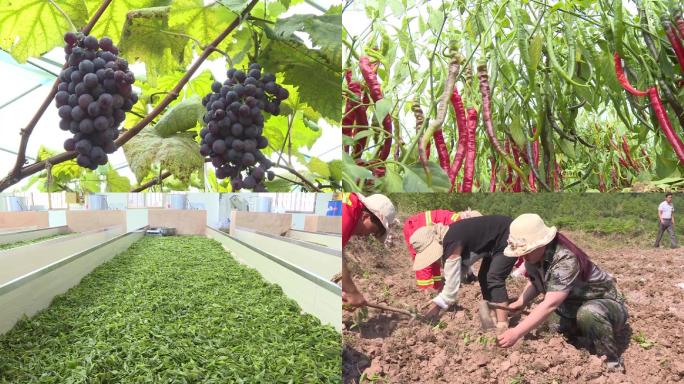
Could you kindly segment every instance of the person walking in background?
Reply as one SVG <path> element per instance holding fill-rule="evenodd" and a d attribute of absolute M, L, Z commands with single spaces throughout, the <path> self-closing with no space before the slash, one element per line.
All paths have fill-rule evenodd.
<path fill-rule="evenodd" d="M 416 256 L 416 251 L 411 245 L 410 238 L 418 229 L 431 226 L 435 224 L 442 224 L 447 226 L 457 221 L 468 218 L 483 216 L 477 211 L 473 211 L 469 210 L 461 212 L 454 212 L 447 210 L 429 210 L 412 215 L 404 222 L 403 231 L 406 244 L 413 261 Z M 439 260 L 434 263 L 422 269 L 415 271 L 416 281 L 418 289 L 425 290 L 431 288 L 440 292 L 443 286 L 443 281 L 441 271 L 441 263 Z M 469 282 L 477 280 L 470 267 L 462 268 L 462 282 Z"/>
<path fill-rule="evenodd" d="M 664 232 L 668 231 L 672 248 L 678 248 L 675 237 L 674 230 L 675 221 L 674 216 L 674 207 L 672 201 L 673 197 L 672 193 L 667 193 L 666 196 L 665 201 L 661 202 L 658 208 L 659 224 L 659 228 L 658 233 L 654 247 L 658 248 Z"/>
<path fill-rule="evenodd" d="M 366 305 L 366 299 L 356 286 L 347 266 L 345 248 L 348 241 L 352 236 L 364 236 L 373 235 L 381 242 L 385 241 L 390 226 L 394 221 L 396 210 L 390 199 L 378 193 L 367 197 L 356 193 L 345 193 L 343 197 L 342 218 L 342 244 L 343 248 L 342 269 L 342 298 L 344 303 L 354 307 L 361 307 Z"/>

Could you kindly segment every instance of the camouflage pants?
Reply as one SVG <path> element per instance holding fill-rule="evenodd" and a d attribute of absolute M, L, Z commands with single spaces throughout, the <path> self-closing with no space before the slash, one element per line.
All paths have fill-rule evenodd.
<path fill-rule="evenodd" d="M 628 317 L 628 313 L 624 303 L 610 299 L 595 299 L 586 301 L 577 310 L 575 318 L 560 316 L 559 326 L 559 330 L 574 339 L 594 353 L 598 355 L 605 355 L 610 359 L 614 359 L 618 357 L 618 349 L 615 336 L 625 325 Z"/>

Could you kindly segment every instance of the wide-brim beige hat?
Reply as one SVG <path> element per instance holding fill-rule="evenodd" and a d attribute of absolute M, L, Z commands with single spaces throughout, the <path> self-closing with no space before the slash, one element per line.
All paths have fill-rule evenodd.
<path fill-rule="evenodd" d="M 432 264 L 441 258 L 443 254 L 443 248 L 442 241 L 448 229 L 448 227 L 438 223 L 433 225 L 420 228 L 413 233 L 409 240 L 417 254 L 414 260 L 412 269 L 415 271 L 420 270 Z"/>
<path fill-rule="evenodd" d="M 395 207 L 389 198 L 381 194 L 376 194 L 366 197 L 365 197 L 360 194 L 356 195 L 363 205 L 379 219 L 385 229 L 385 233 L 378 240 L 384 243 L 388 234 L 390 225 L 395 222 L 396 211 Z"/>
<path fill-rule="evenodd" d="M 546 226 L 543 220 L 539 215 L 527 213 L 519 216 L 511 222 L 509 234 L 508 245 L 504 251 L 504 255 L 510 257 L 519 257 L 527 254 L 539 248 L 548 244 L 555 238 L 557 231 L 555 226 L 550 227 Z"/>

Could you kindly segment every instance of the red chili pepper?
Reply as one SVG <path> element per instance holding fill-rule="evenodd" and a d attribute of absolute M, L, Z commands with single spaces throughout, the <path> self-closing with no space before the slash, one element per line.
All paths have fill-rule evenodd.
<path fill-rule="evenodd" d="M 660 126 L 673 149 L 683 166 L 684 164 L 684 144 L 675 132 L 671 124 L 661 101 L 656 87 L 652 87 L 648 89 L 648 93 L 652 107 L 657 118 Z"/>
<path fill-rule="evenodd" d="M 611 170 L 611 177 L 612 183 L 615 188 L 619 188 L 619 181 L 617 177 L 617 172 L 615 168 L 613 167 Z"/>
<path fill-rule="evenodd" d="M 684 40 L 684 18 L 682 18 L 682 13 L 681 11 L 677 11 L 674 16 L 675 22 L 677 26 L 680 36 L 680 38 Z"/>
<path fill-rule="evenodd" d="M 382 90 L 377 78 L 377 65 L 370 62 L 368 57 L 364 56 L 360 58 L 360 67 L 362 75 L 369 89 L 371 99 L 375 102 L 377 102 L 383 98 Z M 388 114 L 384 119 L 382 123 L 385 131 L 385 139 L 382 148 L 378 157 L 382 160 L 386 160 L 390 152 L 392 140 L 392 125 L 391 116 Z"/>
<path fill-rule="evenodd" d="M 652 165 L 652 163 L 650 158 L 647 153 L 643 147 L 641 147 L 640 150 L 641 150 L 641 154 L 643 155 L 645 160 L 647 161 L 649 169 Z"/>
<path fill-rule="evenodd" d="M 478 115 L 478 111 L 473 108 L 469 108 L 467 112 L 467 141 L 465 161 L 463 184 L 461 186 L 460 192 L 472 192 L 472 187 L 473 181 L 477 147 L 476 144 L 476 132 Z"/>
<path fill-rule="evenodd" d="M 491 170 L 490 179 L 489 192 L 496 192 L 496 174 L 497 169 L 495 159 L 494 157 L 490 157 Z"/>
<path fill-rule="evenodd" d="M 633 159 L 631 155 L 629 146 L 626 139 L 626 135 L 622 135 L 622 147 L 623 151 L 625 154 L 627 161 L 634 170 L 638 172 L 639 168 L 635 161 Z"/>
<path fill-rule="evenodd" d="M 556 160 L 554 160 L 554 182 L 555 190 L 556 192 L 560 191 L 560 182 L 562 179 L 562 175 L 561 170 Z"/>
<path fill-rule="evenodd" d="M 353 130 L 353 126 L 355 121 L 356 114 L 354 108 L 354 102 L 351 98 L 347 97 L 346 99 L 344 115 L 342 121 L 342 132 L 344 136 L 348 137 L 352 137 Z M 354 93 L 356 93 L 352 86 L 353 82 L 351 76 L 351 72 L 348 68 L 345 72 L 345 78 L 348 84 L 348 88 Z M 344 151 L 349 154 L 349 145 L 344 145 Z M 360 93 L 360 87 L 359 90 Z"/>
<path fill-rule="evenodd" d="M 466 118 L 466 114 L 462 99 L 456 86 L 455 86 L 451 96 L 451 102 L 454 110 L 458 132 L 458 136 L 457 149 L 452 163 L 448 173 L 450 180 L 453 185 L 463 163 L 466 153 L 466 149 L 468 138 L 468 128 Z"/>
<path fill-rule="evenodd" d="M 438 158 L 441 167 L 447 174 L 450 168 L 449 159 L 449 155 L 447 147 L 444 139 L 442 130 L 440 129 L 434 132 L 433 136 L 437 150 Z"/>
<path fill-rule="evenodd" d="M 684 72 L 684 48 L 672 24 L 669 20 L 663 20 L 663 27 L 675 53 L 681 70 Z"/>
<path fill-rule="evenodd" d="M 363 98 L 363 104 L 359 105 L 356 110 L 355 125 L 359 127 L 355 129 L 353 133 L 354 137 L 361 132 L 367 129 L 369 125 L 367 114 L 367 107 L 370 102 L 366 93 L 364 93 Z M 366 146 L 368 135 L 356 141 L 356 144 L 354 150 L 354 158 L 360 157 Z"/>
<path fill-rule="evenodd" d="M 678 31 L 679 29 L 679 36 L 683 41 L 684 39 L 684 19 L 682 19 L 682 12 L 680 11 L 675 14 L 675 23 L 677 26 Z"/>
<path fill-rule="evenodd" d="M 614 54 L 614 61 L 616 76 L 622 87 L 626 90 L 632 94 L 636 96 L 646 96 L 648 92 L 638 90 L 631 85 L 625 74 L 622 64 L 621 59 L 617 51 Z"/>
<path fill-rule="evenodd" d="M 504 153 L 496 137 L 491 117 L 491 95 L 488 80 L 487 68 L 486 65 L 479 65 L 477 68 L 480 91 L 481 92 L 483 105 L 482 104 L 483 119 L 485 126 L 487 135 L 492 144 L 500 154 L 504 154 Z"/>
<path fill-rule="evenodd" d="M 519 158 L 520 154 L 518 149 L 515 143 L 511 143 L 511 146 L 514 160 L 516 164 L 516 165 L 520 166 L 520 163 Z M 513 187 L 513 192 L 522 192 L 522 190 L 521 179 L 519 175 L 516 175 L 515 180 Z"/>
<path fill-rule="evenodd" d="M 507 175 L 503 185 L 500 187 L 500 191 L 511 191 L 513 183 L 512 168 L 510 165 L 507 165 Z M 508 138 L 505 142 L 505 153 L 508 155 L 512 154 L 511 153 L 510 145 L 510 141 Z"/>
<path fill-rule="evenodd" d="M 602 192 L 606 192 L 606 187 L 604 178 L 603 174 L 599 174 L 599 191 Z"/>

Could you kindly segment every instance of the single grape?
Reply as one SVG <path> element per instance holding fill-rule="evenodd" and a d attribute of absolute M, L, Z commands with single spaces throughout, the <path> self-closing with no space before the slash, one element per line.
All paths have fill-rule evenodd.
<path fill-rule="evenodd" d="M 72 151 L 75 149 L 75 145 L 76 143 L 74 139 L 73 138 L 69 138 L 65 140 L 64 145 L 64 149 L 67 151 Z"/>
<path fill-rule="evenodd" d="M 79 166 L 86 168 L 90 168 L 92 164 L 88 156 L 87 156 L 83 154 L 79 154 L 76 159 Z"/>
<path fill-rule="evenodd" d="M 79 63 L 78 68 L 80 72 L 85 74 L 87 73 L 91 73 L 95 71 L 95 66 L 93 62 L 93 61 L 88 60 L 84 60 Z"/>
<path fill-rule="evenodd" d="M 107 118 L 104 116 L 97 116 L 93 121 L 93 125 L 96 131 L 98 131 L 102 132 L 106 130 L 110 127 L 109 126 Z"/>
<path fill-rule="evenodd" d="M 69 46 L 73 45 L 77 42 L 77 38 L 75 33 L 71 32 L 67 32 L 64 36 L 64 40 Z"/>
<path fill-rule="evenodd" d="M 69 118 L 71 117 L 72 107 L 68 105 L 63 105 L 58 108 L 58 115 L 62 118 L 64 119 Z"/>
<path fill-rule="evenodd" d="M 100 49 L 102 49 L 103 51 L 107 51 L 110 50 L 113 46 L 113 42 L 111 38 L 105 36 L 100 39 L 99 44 Z"/>
<path fill-rule="evenodd" d="M 98 47 L 98 39 L 92 36 L 88 36 L 84 39 L 83 43 L 86 48 L 90 50 L 96 50 Z"/>
<path fill-rule="evenodd" d="M 82 120 L 81 120 L 79 124 L 79 129 L 81 133 L 88 134 L 92 133 L 94 130 L 93 122 L 90 118 L 86 118 Z"/>
<path fill-rule="evenodd" d="M 89 153 L 92 148 L 91 142 L 85 139 L 81 139 L 76 143 L 75 147 L 76 151 L 77 151 L 82 154 L 89 154 Z"/>
<path fill-rule="evenodd" d="M 60 107 L 67 104 L 68 102 L 69 96 L 68 92 L 62 91 L 58 91 L 55 95 L 55 100 L 58 107 Z"/>

